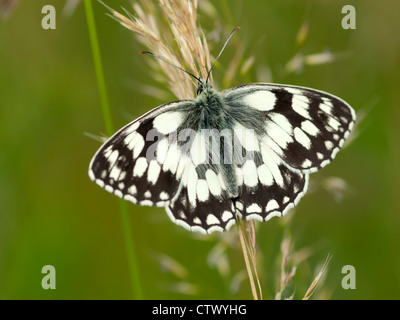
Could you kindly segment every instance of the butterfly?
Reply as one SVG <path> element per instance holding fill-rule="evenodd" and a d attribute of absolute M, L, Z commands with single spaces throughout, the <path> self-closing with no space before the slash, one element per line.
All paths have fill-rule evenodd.
<path fill-rule="evenodd" d="M 192 100 L 182 100 L 164 104 L 150 111 L 120 129 L 99 148 L 90 163 L 89 176 L 96 184 L 113 194 L 136 204 L 150 206 L 164 207 L 171 220 L 189 230 L 205 233 L 228 230 L 238 219 L 266 221 L 275 216 L 282 216 L 295 206 L 307 191 L 309 174 L 317 171 L 332 161 L 350 133 L 356 120 L 356 113 L 349 104 L 334 95 L 314 89 L 290 85 L 259 83 L 241 85 L 221 92 L 214 89 L 208 82 L 213 63 L 206 80 L 198 78 L 179 67 L 198 81 L 197 97 Z M 220 55 L 236 28 L 229 37 L 216 60 Z M 142 52 L 163 59 L 152 53 Z"/>

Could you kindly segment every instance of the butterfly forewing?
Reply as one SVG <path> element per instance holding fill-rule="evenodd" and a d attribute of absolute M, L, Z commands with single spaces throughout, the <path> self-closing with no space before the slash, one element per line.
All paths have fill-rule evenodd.
<path fill-rule="evenodd" d="M 185 157 L 180 151 L 177 141 L 172 135 L 179 124 L 184 121 L 184 116 L 180 114 L 180 108 L 187 106 L 190 102 L 182 101 L 164 105 L 155 109 L 124 127 L 111 137 L 98 151 L 92 159 L 89 170 L 89 177 L 106 190 L 120 197 L 135 203 L 152 206 L 165 206 L 175 195 L 178 190 L 183 169 L 179 165 Z"/>

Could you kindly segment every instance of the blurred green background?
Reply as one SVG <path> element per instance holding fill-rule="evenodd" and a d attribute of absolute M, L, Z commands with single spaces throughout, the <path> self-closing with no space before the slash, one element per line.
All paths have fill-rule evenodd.
<path fill-rule="evenodd" d="M 360 121 L 355 130 L 354 139 L 327 168 L 311 176 L 312 188 L 289 217 L 257 224 L 258 266 L 265 299 L 273 298 L 278 287 L 282 238 L 291 236 L 293 262 L 304 253 L 308 257 L 298 264 L 296 275 L 286 294 L 301 298 L 328 255 L 333 255 L 324 278 L 313 299 L 398 299 L 400 282 L 400 218 L 399 191 L 400 137 L 399 120 L 400 23 L 398 17 L 400 5 L 399 1 L 301 1 L 297 0 L 239 1 L 212 2 L 221 18 L 218 23 L 199 13 L 199 20 L 206 32 L 220 27 L 220 37 L 211 44 L 212 55 L 216 56 L 226 36 L 235 25 L 241 27 L 214 70 L 214 78 L 219 81 L 235 51 L 240 47 L 249 56 L 254 56 L 254 66 L 245 74 L 236 76 L 230 85 L 269 79 L 275 82 L 302 85 L 328 91 L 348 101 L 357 110 Z M 89 161 L 100 144 L 86 134 L 100 135 L 105 131 L 101 111 L 83 2 L 68 15 L 62 13 L 66 1 L 37 0 L 31 1 L 22 0 L 0 23 L 0 299 L 132 299 L 132 288 L 117 198 L 92 183 L 87 174 Z M 227 233 L 208 236 L 193 234 L 171 223 L 163 209 L 128 205 L 129 214 L 144 299 L 252 299 L 235 226 Z M 162 100 L 143 94 L 143 85 L 153 85 L 164 90 L 163 84 L 157 83 L 144 60 L 136 54 L 144 49 L 130 33 L 107 15 L 107 10 L 97 2 L 93 3 L 114 125 L 116 129 L 158 105 L 174 99 L 171 93 Z M 292 73 L 285 72 L 288 63 L 297 54 L 309 55 L 315 53 L 332 53 L 335 58 L 328 63 L 305 66 Z M 41 28 L 42 6 L 53 4 L 57 11 L 56 30 L 45 30 Z M 356 30 L 345 30 L 341 27 L 342 7 L 350 3 L 356 7 Z M 43 265 L 53 265 L 56 270 L 56 290 L 44 290 L 41 286 Z M 341 286 L 343 265 L 353 265 L 356 270 L 356 290 L 344 290 Z M 129 0 L 105 1 L 118 11 L 122 5 L 132 12 Z M 308 26 L 307 38 L 301 46 L 296 39 L 305 21 Z"/>

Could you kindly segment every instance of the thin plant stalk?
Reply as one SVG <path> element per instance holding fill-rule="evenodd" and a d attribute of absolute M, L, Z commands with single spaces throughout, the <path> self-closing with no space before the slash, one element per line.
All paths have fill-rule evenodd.
<path fill-rule="evenodd" d="M 238 229 L 240 240 L 242 250 L 247 271 L 254 300 L 263 300 L 262 290 L 257 270 L 256 261 L 256 246 L 254 222 L 240 221 L 239 219 L 238 224 Z M 257 281 L 258 293 L 256 287 L 255 280 Z"/>
<path fill-rule="evenodd" d="M 91 43 L 92 52 L 98 87 L 104 123 L 107 135 L 111 136 L 113 132 L 113 123 L 111 115 L 111 110 L 109 105 L 107 91 L 105 81 L 103 68 L 97 35 L 95 22 L 91 0 L 84 0 L 87 21 L 90 41 Z M 134 244 L 130 222 L 127 205 L 122 199 L 119 199 L 119 209 L 121 216 L 126 252 L 127 256 L 134 299 L 143 299 L 142 289 L 140 283 L 140 279 Z"/>
<path fill-rule="evenodd" d="M 322 277 L 324 274 L 333 255 L 329 254 L 328 255 L 323 266 L 320 271 L 315 278 L 309 287 L 305 295 L 302 300 L 309 300 L 312 295 L 315 291 L 318 285 L 320 284 Z"/>
<path fill-rule="evenodd" d="M 258 297 L 254 281 L 254 277 L 252 271 L 252 267 L 250 263 L 247 250 L 243 232 L 239 226 L 239 233 L 240 241 L 243 253 L 245 263 L 250 283 L 252 293 L 254 301 L 255 300 L 259 300 Z"/>

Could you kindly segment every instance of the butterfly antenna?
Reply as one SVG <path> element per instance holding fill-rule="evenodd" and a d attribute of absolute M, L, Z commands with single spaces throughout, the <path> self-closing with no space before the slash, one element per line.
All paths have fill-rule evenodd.
<path fill-rule="evenodd" d="M 199 83 L 203 83 L 202 82 L 199 78 L 195 76 L 191 73 L 178 66 L 177 66 L 166 59 L 160 56 L 154 54 L 150 52 L 144 51 L 143 51 L 138 54 L 140 55 L 144 54 L 152 56 L 156 58 L 164 61 L 170 65 L 186 73 L 197 80 Z"/>
<path fill-rule="evenodd" d="M 229 41 L 235 32 L 241 28 L 239 27 L 235 27 L 227 39 L 219 54 L 218 55 L 207 74 L 206 83 L 208 83 L 209 77 L 213 68 L 215 65 L 217 61 L 221 55 Z"/>

